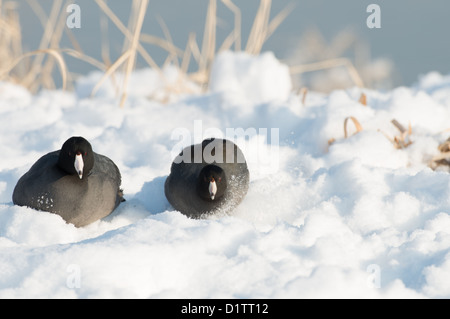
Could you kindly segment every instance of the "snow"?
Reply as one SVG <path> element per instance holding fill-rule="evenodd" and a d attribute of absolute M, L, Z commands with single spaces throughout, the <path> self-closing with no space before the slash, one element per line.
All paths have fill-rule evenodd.
<path fill-rule="evenodd" d="M 243 103 L 246 107 L 242 111 L 247 111 L 252 110 L 252 106 L 256 106 L 262 103 L 274 101 L 283 101 L 288 98 L 292 87 L 289 70 L 288 66 L 282 64 L 277 60 L 272 52 L 266 52 L 261 54 L 258 59 L 255 59 L 249 54 L 242 52 L 235 53 L 230 51 L 225 51 L 217 57 L 211 71 L 210 91 L 216 93 L 221 93 L 226 96 L 228 101 L 232 100 L 236 103 L 227 103 L 225 107 L 242 107 Z"/>
<path fill-rule="evenodd" d="M 183 84 L 191 93 L 164 92 L 164 86 L 174 86 L 178 81 L 176 69 L 169 66 L 160 74 L 151 69 L 137 70 L 131 75 L 129 96 L 124 107 L 120 108 L 113 83 L 107 80 L 94 97 L 89 94 L 102 75 L 94 72 L 79 80 L 74 91 L 42 91 L 35 95 L 12 83 L 0 82 L 0 298 L 324 298 L 449 298 L 450 294 L 450 180 L 446 167 L 430 168 L 430 159 L 439 154 L 438 147 L 450 134 L 450 77 L 434 72 L 421 77 L 415 86 L 383 91 L 354 88 L 334 91 L 327 95 L 309 91 L 304 102 L 292 89 L 287 68 L 271 52 L 256 56 L 227 52 L 217 58 L 212 69 L 210 90 L 205 93 L 185 79 Z M 17 179 L 42 155 L 59 148 L 66 139 L 78 134 L 90 140 L 95 151 L 113 159 L 122 172 L 124 193 L 127 200 L 110 216 L 81 229 L 65 223 L 59 216 L 12 205 L 11 197 Z M 232 138 L 242 149 L 249 164 L 251 182 L 247 196 L 230 216 L 215 216 L 202 220 L 192 220 L 173 210 L 165 198 L 163 188 L 173 157 L 181 148 L 211 136 Z M 412 130 L 410 146 L 398 150 L 389 139 L 399 135 L 399 131 L 391 122 L 392 118 Z M 343 122 L 348 116 L 354 116 L 364 129 L 359 133 L 349 124 L 349 138 L 344 138 Z M 362 92 L 367 96 L 367 106 L 358 102 Z"/>

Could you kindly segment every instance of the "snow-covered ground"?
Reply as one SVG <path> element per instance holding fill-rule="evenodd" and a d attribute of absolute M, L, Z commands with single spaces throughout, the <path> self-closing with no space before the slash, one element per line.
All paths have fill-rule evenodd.
<path fill-rule="evenodd" d="M 217 59 L 212 72 L 209 92 L 202 93 L 192 84 L 184 83 L 193 93 L 164 95 L 163 85 L 178 85 L 175 69 L 166 68 L 164 80 L 152 69 L 137 70 L 132 74 L 128 101 L 120 109 L 113 85 L 107 82 L 92 99 L 88 96 L 102 75 L 95 72 L 79 80 L 75 92 L 45 91 L 32 95 L 24 89 L 9 83 L 0 84 L 0 297 L 5 298 L 287 298 L 316 297 L 359 298 L 450 297 L 450 176 L 445 166 L 430 169 L 430 160 L 439 153 L 438 146 L 450 136 L 450 77 L 434 73 L 422 76 L 414 87 L 402 87 L 386 92 L 355 88 L 326 95 L 308 91 L 305 100 L 292 89 L 287 68 L 269 52 L 253 57 L 243 54 L 224 53 Z M 56 215 L 12 205 L 11 194 L 18 179 L 42 155 L 59 148 L 66 139 L 78 134 L 90 140 L 95 151 L 112 158 L 121 170 L 126 201 L 111 216 L 78 230 Z M 242 148 L 249 164 L 251 183 L 247 197 L 231 216 L 216 216 L 203 220 L 192 220 L 172 209 L 164 196 L 163 185 L 174 157 L 181 148 L 211 135 L 231 138 Z M 388 138 L 400 135 L 399 130 L 390 121 L 394 119 L 413 132 L 406 138 L 413 144 L 398 150 Z M 344 139 L 344 119 L 354 116 L 364 129 L 356 135 L 352 121 L 348 123 L 349 137 Z M 363 91 L 367 98 L 367 106 L 358 102 Z M 169 102 L 161 103 L 148 96 L 158 97 Z"/>

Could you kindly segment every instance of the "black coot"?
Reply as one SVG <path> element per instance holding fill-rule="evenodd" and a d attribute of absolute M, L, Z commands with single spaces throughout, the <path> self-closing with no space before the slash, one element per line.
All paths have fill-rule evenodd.
<path fill-rule="evenodd" d="M 67 222 L 79 227 L 87 225 L 108 215 L 124 200 L 121 188 L 121 174 L 114 162 L 107 157 L 93 152 L 91 145 L 84 137 L 71 137 L 65 142 L 60 150 L 49 153 L 41 157 L 19 180 L 13 192 L 13 203 L 20 206 L 27 206 L 39 210 L 58 214 Z"/>
<path fill-rule="evenodd" d="M 173 208 L 192 218 L 200 218 L 207 214 L 220 213 L 229 213 L 242 201 L 248 191 L 249 183 L 249 173 L 244 155 L 237 145 L 228 140 L 213 138 L 205 140 L 201 143 L 187 147 L 177 156 L 172 164 L 170 173 L 165 183 L 165 195 Z"/>

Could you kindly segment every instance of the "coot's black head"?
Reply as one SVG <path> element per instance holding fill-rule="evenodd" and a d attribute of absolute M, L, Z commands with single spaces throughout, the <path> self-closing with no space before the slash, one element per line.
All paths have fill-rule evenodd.
<path fill-rule="evenodd" d="M 207 201 L 214 201 L 220 199 L 224 194 L 227 187 L 227 183 L 225 173 L 222 168 L 215 165 L 206 165 L 201 171 L 198 178 L 197 191 L 200 197 Z"/>
<path fill-rule="evenodd" d="M 64 143 L 60 151 L 58 162 L 58 166 L 62 169 L 69 174 L 76 175 L 81 179 L 86 178 L 94 165 L 94 156 L 93 151 L 91 145 L 87 140 L 82 137 L 71 137 Z"/>

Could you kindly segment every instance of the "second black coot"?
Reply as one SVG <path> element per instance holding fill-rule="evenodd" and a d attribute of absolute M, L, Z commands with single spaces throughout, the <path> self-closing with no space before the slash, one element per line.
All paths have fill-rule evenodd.
<path fill-rule="evenodd" d="M 187 147 L 175 158 L 172 164 L 170 174 L 165 181 L 165 193 L 166 197 L 173 208 L 192 218 L 201 218 L 208 214 L 221 213 L 228 214 L 241 203 L 247 193 L 249 185 L 249 172 L 244 155 L 237 145 L 227 139 L 210 138 L 205 140 L 201 143 Z"/>

